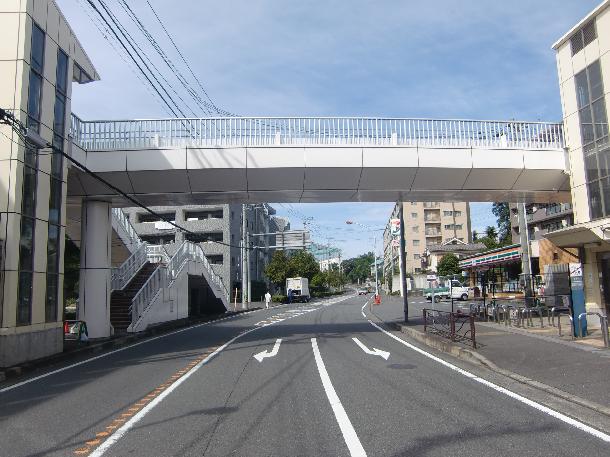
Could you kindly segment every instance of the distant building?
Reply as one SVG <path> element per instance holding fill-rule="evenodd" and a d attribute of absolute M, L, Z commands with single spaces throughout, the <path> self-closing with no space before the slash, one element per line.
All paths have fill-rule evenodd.
<path fill-rule="evenodd" d="M 431 247 L 436 247 L 450 240 L 455 240 L 456 243 L 467 244 L 471 243 L 471 234 L 470 211 L 469 203 L 463 202 L 454 203 L 438 202 L 402 202 L 405 227 L 406 274 L 415 274 L 423 272 L 422 259 Z M 390 220 L 398 218 L 398 203 L 394 208 L 384 232 L 383 242 L 384 254 L 384 274 L 388 274 L 394 265 L 394 272 L 398 269 L 399 250 L 397 237 L 391 235 Z"/>
<path fill-rule="evenodd" d="M 341 263 L 341 257 L 342 251 L 338 248 L 321 244 L 313 243 L 309 246 L 308 250 L 315 258 L 318 261 L 321 271 L 327 271 L 331 265 L 335 265 L 339 266 Z"/>

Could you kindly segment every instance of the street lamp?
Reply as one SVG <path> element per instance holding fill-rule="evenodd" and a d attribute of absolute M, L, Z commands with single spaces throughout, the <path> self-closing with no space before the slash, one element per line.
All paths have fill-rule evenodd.
<path fill-rule="evenodd" d="M 377 232 L 374 235 L 374 257 L 375 279 L 375 293 L 376 299 L 379 295 L 379 285 L 378 274 L 377 251 Z M 380 229 L 375 228 L 356 222 L 347 219 L 346 224 L 351 225 L 357 225 L 361 227 L 370 232 L 375 232 L 384 231 L 384 228 Z"/>

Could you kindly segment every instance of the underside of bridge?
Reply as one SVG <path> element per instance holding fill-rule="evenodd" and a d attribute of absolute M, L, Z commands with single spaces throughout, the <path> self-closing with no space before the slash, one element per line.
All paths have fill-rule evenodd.
<path fill-rule="evenodd" d="M 193 147 L 95 151 L 86 151 L 74 147 L 74 157 L 108 182 L 147 205 L 165 205 L 258 202 L 339 202 L 452 201 L 567 202 L 570 198 L 565 152 L 560 149 L 548 150 L 417 147 L 276 147 L 197 148 Z M 68 198 L 73 203 L 83 198 L 107 198 L 116 207 L 133 205 L 79 168 L 72 167 L 68 178 Z"/>

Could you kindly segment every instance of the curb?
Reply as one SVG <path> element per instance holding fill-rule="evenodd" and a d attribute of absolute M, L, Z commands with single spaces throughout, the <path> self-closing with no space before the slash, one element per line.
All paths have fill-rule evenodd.
<path fill-rule="evenodd" d="M 211 319 L 195 319 L 197 320 L 182 319 L 151 326 L 142 332 L 111 337 L 106 340 L 98 342 L 94 341 L 87 345 L 39 359 L 31 360 L 15 366 L 5 368 L 0 371 L 0 383 L 20 376 L 33 371 L 67 361 L 75 357 L 99 353 L 108 350 L 116 349 L 147 338 L 167 333 L 179 328 L 184 328 L 204 323 L 226 318 L 260 309 L 257 307 L 246 310 L 229 311 L 215 316 Z"/>
<path fill-rule="evenodd" d="M 432 335 L 421 332 L 413 328 L 396 323 L 384 323 L 389 327 L 401 332 L 418 341 L 428 346 L 475 365 L 486 368 L 521 383 L 537 389 L 589 409 L 605 416 L 610 417 L 610 408 L 568 393 L 556 388 L 524 376 L 512 372 L 499 367 L 482 355 L 472 350 L 457 345 Z"/>

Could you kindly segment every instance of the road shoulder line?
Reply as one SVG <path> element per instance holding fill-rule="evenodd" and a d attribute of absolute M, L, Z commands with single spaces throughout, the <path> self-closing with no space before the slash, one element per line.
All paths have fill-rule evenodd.
<path fill-rule="evenodd" d="M 409 343 L 381 327 L 369 319 L 366 320 L 377 329 L 398 342 L 422 355 L 435 361 L 456 372 L 481 384 L 491 388 L 533 408 L 559 420 L 580 430 L 601 439 L 602 441 L 610 443 L 610 435 L 600 431 L 581 422 L 541 404 L 484 379 L 468 371 L 461 368 Z"/>

